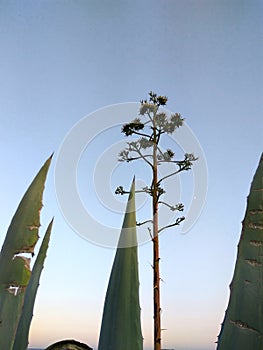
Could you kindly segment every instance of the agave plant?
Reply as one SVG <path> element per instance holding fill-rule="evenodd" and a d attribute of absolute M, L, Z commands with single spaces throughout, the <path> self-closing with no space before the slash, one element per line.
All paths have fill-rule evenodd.
<path fill-rule="evenodd" d="M 233 279 L 230 288 L 231 290 L 229 303 L 219 336 L 217 350 L 246 350 L 250 349 L 257 350 L 263 350 L 263 153 L 252 182 L 249 196 L 247 202 L 247 208 L 242 227 L 242 231 L 240 241 L 238 247 L 238 252 Z"/>
<path fill-rule="evenodd" d="M 63 340 L 55 343 L 47 347 L 46 350 L 64 350 L 62 349 L 69 350 L 94 350 L 85 344 L 72 339 L 73 340 Z"/>
<path fill-rule="evenodd" d="M 136 221 L 135 206 L 135 180 L 133 180 L 127 205 L 122 230 L 120 235 L 119 242 L 113 265 L 106 295 L 102 322 L 99 341 L 98 350 L 143 350 L 143 339 L 141 329 L 139 295 L 138 260 L 137 251 Z"/>
<path fill-rule="evenodd" d="M 26 350 L 28 345 L 28 339 L 29 329 L 33 313 L 33 309 L 40 276 L 45 258 L 50 236 L 53 220 L 50 223 L 48 227 L 32 271 L 30 268 L 31 254 L 33 257 L 35 246 L 39 238 L 40 216 L 40 211 L 42 207 L 42 198 L 47 174 L 52 156 L 45 163 L 40 170 L 29 187 L 22 199 L 8 229 L 2 248 L 0 255 L 0 349 L 7 350 Z"/>

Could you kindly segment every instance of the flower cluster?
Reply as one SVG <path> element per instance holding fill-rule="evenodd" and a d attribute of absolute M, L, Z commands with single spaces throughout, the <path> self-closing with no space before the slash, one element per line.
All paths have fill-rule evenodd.
<path fill-rule="evenodd" d="M 163 96 L 159 95 L 159 96 L 151 91 L 149 94 L 149 101 L 147 100 L 142 100 L 140 101 L 141 103 L 140 113 L 141 115 L 153 113 L 157 112 L 159 106 L 163 106 L 167 104 L 168 98 L 165 96 Z"/>
<path fill-rule="evenodd" d="M 147 139 L 146 137 L 143 137 L 139 140 L 138 141 L 139 143 L 141 148 L 144 149 L 145 149 L 149 148 L 153 146 L 153 141 Z"/>
<path fill-rule="evenodd" d="M 166 104 L 168 100 L 169 99 L 165 96 L 157 96 L 157 94 L 152 92 L 151 90 L 149 94 L 150 98 L 149 99 L 152 104 L 153 102 L 153 104 L 158 106 L 162 105 L 166 105 Z"/>
<path fill-rule="evenodd" d="M 120 186 L 116 188 L 115 193 L 116 194 L 125 195 L 123 194 L 127 193 L 122 186 Z"/>
<path fill-rule="evenodd" d="M 157 157 L 159 161 L 164 161 L 168 162 L 171 161 L 174 156 L 174 152 L 172 150 L 168 149 L 167 148 L 166 152 L 159 153 Z"/>
<path fill-rule="evenodd" d="M 144 127 L 144 125 L 138 117 L 131 122 L 127 124 L 123 125 L 121 132 L 125 134 L 127 136 L 129 136 L 143 129 Z"/>
<path fill-rule="evenodd" d="M 184 160 L 180 161 L 178 161 L 175 163 L 179 166 L 180 170 L 187 170 L 191 169 L 191 167 L 194 160 L 195 162 L 198 158 L 193 155 L 194 154 L 186 153 L 185 156 Z"/>

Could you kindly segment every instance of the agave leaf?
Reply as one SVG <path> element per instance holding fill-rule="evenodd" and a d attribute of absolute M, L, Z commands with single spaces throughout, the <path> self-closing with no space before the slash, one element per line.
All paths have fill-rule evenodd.
<path fill-rule="evenodd" d="M 0 255 L 0 349 L 11 350 L 13 345 L 16 332 L 21 313 L 25 291 L 31 275 L 30 266 L 30 258 L 26 257 L 24 253 L 34 253 L 34 248 L 38 238 L 38 234 L 40 223 L 40 211 L 42 207 L 42 199 L 45 181 L 52 157 L 50 157 L 42 167 L 37 175 L 29 187 L 22 199 L 8 229 L 2 248 Z"/>
<path fill-rule="evenodd" d="M 244 219 L 240 241 L 238 247 L 238 252 L 233 279 L 230 288 L 230 298 L 228 306 L 219 336 L 218 350 L 245 350 L 249 349 L 258 350 L 263 350 L 263 153 L 252 182 L 250 192 L 247 203 L 247 208 Z"/>
<path fill-rule="evenodd" d="M 137 250 L 136 224 L 135 203 L 135 181 L 133 180 L 127 205 L 122 229 L 112 269 L 105 300 L 98 350 L 143 350 L 143 341 L 141 329 L 139 295 L 138 261 Z"/>
<path fill-rule="evenodd" d="M 53 223 L 53 219 L 48 226 L 45 234 L 37 257 L 33 267 L 31 277 L 25 293 L 23 307 L 16 334 L 13 350 L 27 350 L 28 346 L 28 342 L 29 332 L 31 321 L 33 316 L 33 312 L 35 300 L 39 284 L 40 276 L 43 269 L 50 238 Z"/>
<path fill-rule="evenodd" d="M 64 349 L 71 350 L 94 350 L 85 344 L 72 339 L 68 340 L 63 340 L 55 343 L 47 347 L 46 350 L 60 350 Z"/>

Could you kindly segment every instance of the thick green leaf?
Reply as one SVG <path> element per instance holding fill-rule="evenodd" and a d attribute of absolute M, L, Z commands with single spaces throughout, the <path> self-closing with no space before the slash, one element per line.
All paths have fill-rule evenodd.
<path fill-rule="evenodd" d="M 11 350 L 13 345 L 14 339 L 21 313 L 26 286 L 28 285 L 31 274 L 30 267 L 30 258 L 24 256 L 23 253 L 33 253 L 35 245 L 38 239 L 38 234 L 40 223 L 40 211 L 42 207 L 42 199 L 45 181 L 51 160 L 51 156 L 42 167 L 24 195 L 12 220 L 5 238 L 0 255 L 0 349 Z"/>
<path fill-rule="evenodd" d="M 234 275 L 231 285 L 231 290 L 229 303 L 221 331 L 219 335 L 218 350 L 246 350 L 250 349 L 257 350 L 263 350 L 263 154 L 253 180 L 250 191 L 247 204 L 247 208 L 243 224 L 241 236 L 238 248 L 238 252 Z"/>
<path fill-rule="evenodd" d="M 47 347 L 46 350 L 60 350 L 64 349 L 71 350 L 94 350 L 87 345 L 83 343 L 81 343 L 75 340 L 63 340 L 55 343 Z"/>
<path fill-rule="evenodd" d="M 135 203 L 135 182 L 133 181 L 127 206 L 122 229 L 111 273 L 105 301 L 98 350 L 143 350 L 143 341 L 141 329 L 139 295 L 138 261 L 137 250 L 136 224 Z"/>
<path fill-rule="evenodd" d="M 42 270 L 43 269 L 50 238 L 53 223 L 53 219 L 49 225 L 47 229 L 44 237 L 37 257 L 33 267 L 31 277 L 28 285 L 26 289 L 22 311 L 17 330 L 14 345 L 12 350 L 27 350 L 28 346 L 28 341 L 30 326 L 33 314 L 34 305 L 40 278 Z"/>

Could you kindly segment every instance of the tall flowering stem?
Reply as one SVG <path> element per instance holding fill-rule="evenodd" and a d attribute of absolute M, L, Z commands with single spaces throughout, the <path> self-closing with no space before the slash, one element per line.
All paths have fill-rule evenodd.
<path fill-rule="evenodd" d="M 136 225 L 140 225 L 151 222 L 153 226 L 148 228 L 153 244 L 153 280 L 154 330 L 154 350 L 161 350 L 161 315 L 160 292 L 160 262 L 159 239 L 159 233 L 165 229 L 179 225 L 184 219 L 183 215 L 176 218 L 175 222 L 166 226 L 160 228 L 158 221 L 158 211 L 160 203 L 166 205 L 169 210 L 181 212 L 184 208 L 182 202 L 174 205 L 161 201 L 161 197 L 165 192 L 164 188 L 161 186 L 167 178 L 174 176 L 181 172 L 191 169 L 192 163 L 197 159 L 193 154 L 187 153 L 182 160 L 174 160 L 175 153 L 170 149 L 164 150 L 160 148 L 160 142 L 162 134 L 173 134 L 177 129 L 183 125 L 184 120 L 178 112 L 168 117 L 166 113 L 161 110 L 161 106 L 165 106 L 168 100 L 166 96 L 157 95 L 151 91 L 148 100 L 142 100 L 138 118 L 122 126 L 122 132 L 128 137 L 134 135 L 138 135 L 138 140 L 127 143 L 127 147 L 119 153 L 119 161 L 124 162 L 129 162 L 141 159 L 151 168 L 152 174 L 152 180 L 150 185 L 135 192 L 143 192 L 152 197 L 152 218 Z M 164 163 L 173 163 L 177 170 L 158 179 L 158 166 Z M 114 193 L 122 195 L 129 193 L 120 185 Z"/>

